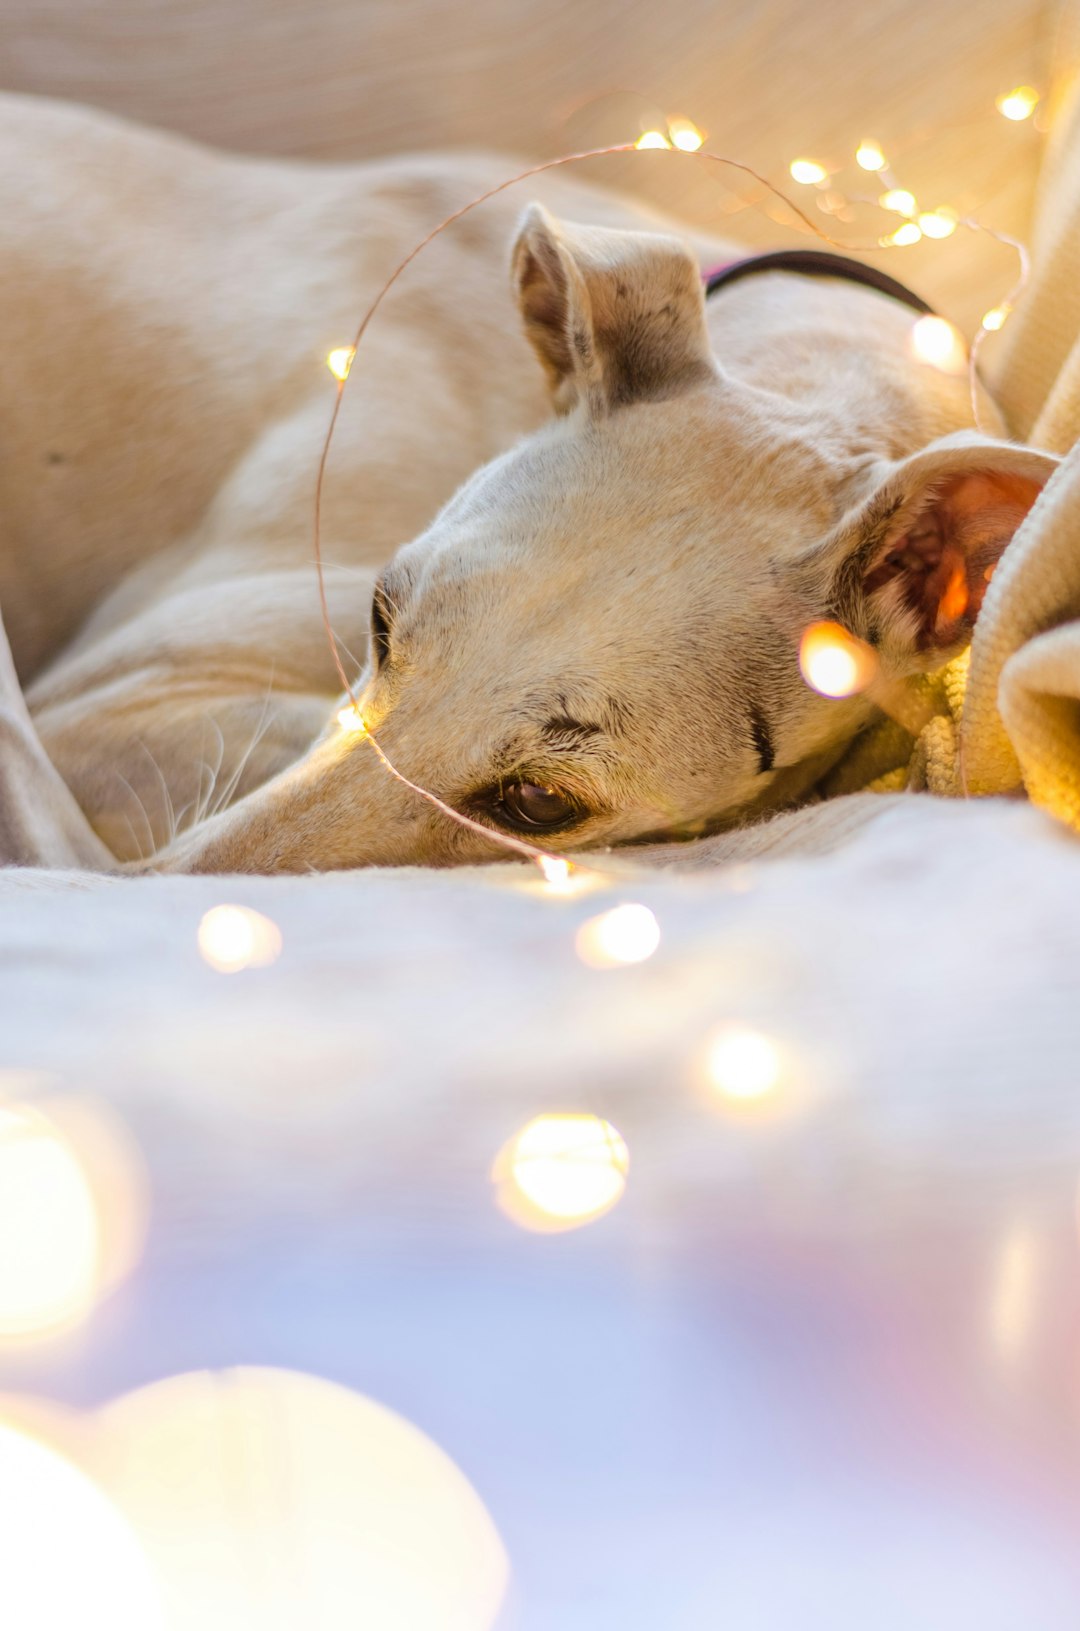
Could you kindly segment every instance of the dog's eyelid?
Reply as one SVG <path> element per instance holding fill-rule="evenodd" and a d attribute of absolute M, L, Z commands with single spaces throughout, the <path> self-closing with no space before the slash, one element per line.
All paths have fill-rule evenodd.
<path fill-rule="evenodd" d="M 465 812 L 483 817 L 500 826 L 515 830 L 525 830 L 512 820 L 507 820 L 507 795 L 517 787 L 529 786 L 562 794 L 568 803 L 566 818 L 553 823 L 548 829 L 553 832 L 571 830 L 597 814 L 595 805 L 585 800 L 577 789 L 567 786 L 561 778 L 533 771 L 507 771 L 496 779 L 466 796 L 459 805 Z"/>

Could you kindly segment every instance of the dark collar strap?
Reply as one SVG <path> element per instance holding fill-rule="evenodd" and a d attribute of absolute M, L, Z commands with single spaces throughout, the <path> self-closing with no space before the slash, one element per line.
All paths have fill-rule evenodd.
<path fill-rule="evenodd" d="M 723 287 L 759 272 L 783 271 L 812 276 L 840 278 L 875 290 L 899 301 L 921 314 L 931 314 L 934 308 L 907 287 L 880 270 L 844 256 L 823 251 L 797 249 L 762 254 L 732 262 L 703 274 L 706 298 Z"/>

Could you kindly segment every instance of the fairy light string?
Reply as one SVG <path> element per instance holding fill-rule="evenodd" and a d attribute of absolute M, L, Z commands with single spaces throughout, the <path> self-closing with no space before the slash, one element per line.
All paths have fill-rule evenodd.
<path fill-rule="evenodd" d="M 934 211 L 920 211 L 916 196 L 898 183 L 878 142 L 865 138 L 856 150 L 855 161 L 864 172 L 875 174 L 885 189 L 876 198 L 856 197 L 849 202 L 872 204 L 905 218 L 902 226 L 870 243 L 837 240 L 774 183 L 748 163 L 705 149 L 700 131 L 687 119 L 671 120 L 668 135 L 652 129 L 637 139 L 564 155 L 532 165 L 482 192 L 439 221 L 396 265 L 360 318 L 351 346 L 333 349 L 326 361 L 337 382 L 334 401 L 319 455 L 314 495 L 312 540 L 321 615 L 334 666 L 348 702 L 336 716 L 343 731 L 363 737 L 370 744 L 385 770 L 401 784 L 459 826 L 540 865 L 549 881 L 565 881 L 573 867 L 569 862 L 533 844 L 474 820 L 399 771 L 367 725 L 342 661 L 341 648 L 330 617 L 322 552 L 322 502 L 329 456 L 345 393 L 360 345 L 382 302 L 411 264 L 433 240 L 484 203 L 532 177 L 590 160 L 639 151 L 667 151 L 709 165 L 721 165 L 747 176 L 786 207 L 808 232 L 834 249 L 872 253 L 919 241 L 922 237 L 945 238 L 959 225 L 986 234 L 1017 252 L 1020 269 L 1018 279 L 1001 303 L 986 313 L 969 347 L 968 371 L 973 417 L 979 429 L 977 357 L 987 334 L 1000 329 L 1018 301 L 1030 277 L 1030 260 L 1026 247 L 1016 238 L 939 205 Z M 835 171 L 813 159 L 799 158 L 788 167 L 793 180 L 801 185 L 830 189 Z M 998 99 L 998 109 L 1010 118 L 1027 117 L 1017 112 L 1019 92 Z M 839 192 L 837 211 L 846 207 L 849 200 Z"/>

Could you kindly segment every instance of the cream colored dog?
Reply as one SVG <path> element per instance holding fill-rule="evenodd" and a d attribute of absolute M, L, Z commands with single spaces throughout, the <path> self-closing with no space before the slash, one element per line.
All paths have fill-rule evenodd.
<path fill-rule="evenodd" d="M 401 771 L 483 825 L 562 850 L 701 832 L 789 802 L 810 787 L 871 716 L 867 701 L 828 702 L 805 687 L 796 664 L 799 633 L 811 620 L 833 615 L 876 646 L 886 675 L 934 667 L 966 643 L 990 570 L 1050 471 L 1045 455 L 973 434 L 967 384 L 913 358 L 911 310 L 871 290 L 781 272 L 754 277 L 703 301 L 700 268 L 731 250 L 666 232 L 634 204 L 564 180 L 533 189 L 566 221 L 503 193 L 425 250 L 379 313 L 356 361 L 331 459 L 322 517 L 331 616 L 356 669 L 366 722 Z M 324 366 L 392 267 L 444 215 L 509 172 L 504 160 L 406 159 L 339 169 L 229 159 L 63 106 L 12 99 L 4 103 L 3 411 L 0 598 L 14 663 L 0 642 L 0 859 L 25 863 L 256 872 L 496 859 L 495 843 L 452 822 L 388 775 L 366 739 L 338 728 L 339 686 L 322 627 L 311 555 L 312 490 L 334 386 Z"/>

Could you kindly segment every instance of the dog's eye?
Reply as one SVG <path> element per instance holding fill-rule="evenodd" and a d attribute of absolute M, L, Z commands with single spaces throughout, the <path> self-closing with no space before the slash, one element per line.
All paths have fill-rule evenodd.
<path fill-rule="evenodd" d="M 573 799 L 556 788 L 528 782 L 509 782 L 502 785 L 497 805 L 498 815 L 509 825 L 525 828 L 539 828 L 548 829 L 563 825 L 581 815 L 581 811 Z"/>

